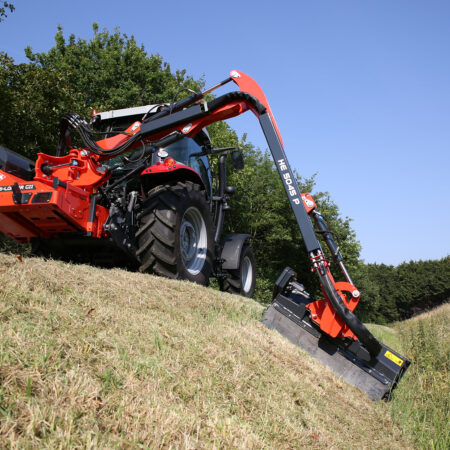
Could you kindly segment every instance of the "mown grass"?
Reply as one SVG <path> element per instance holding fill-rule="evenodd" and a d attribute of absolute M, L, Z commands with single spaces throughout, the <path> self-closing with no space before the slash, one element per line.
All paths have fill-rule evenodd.
<path fill-rule="evenodd" d="M 412 363 L 395 392 L 392 404 L 392 412 L 395 419 L 399 422 L 404 433 L 413 437 L 415 444 L 418 448 L 443 449 L 450 449 L 450 373 L 449 369 L 450 343 L 450 304 L 446 304 L 430 312 L 411 319 L 393 324 L 392 327 L 372 326 L 370 328 L 376 336 L 388 345 L 400 351 L 406 356 L 411 359 Z"/>
<path fill-rule="evenodd" d="M 411 444 L 392 417 L 390 404 L 371 402 L 364 394 L 337 378 L 311 357 L 259 323 L 263 308 L 253 301 L 193 285 L 120 270 L 104 270 L 33 258 L 22 258 L 0 253 L 0 448 L 410 448 Z"/>

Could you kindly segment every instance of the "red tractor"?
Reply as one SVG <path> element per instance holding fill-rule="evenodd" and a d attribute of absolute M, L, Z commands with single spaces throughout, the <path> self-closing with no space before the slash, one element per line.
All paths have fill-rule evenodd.
<path fill-rule="evenodd" d="M 300 191 L 287 159 L 279 131 L 264 93 L 252 78 L 240 71 L 232 71 L 229 78 L 208 90 L 196 93 L 176 103 L 94 114 L 89 123 L 74 113 L 62 117 L 60 138 L 56 156 L 39 153 L 35 164 L 5 149 L 0 148 L 0 231 L 19 241 L 31 241 L 38 252 L 77 261 L 86 261 L 106 265 L 123 265 L 175 279 L 185 279 L 207 285 L 211 275 L 217 277 L 222 290 L 247 296 L 253 296 L 255 284 L 255 261 L 248 234 L 231 234 L 222 239 L 224 216 L 235 188 L 227 185 L 226 172 L 227 154 L 230 150 L 234 169 L 243 168 L 242 154 L 230 148 L 213 149 L 204 128 L 209 124 L 252 111 L 258 118 L 303 238 L 313 271 L 317 274 L 323 294 L 323 299 L 314 299 L 297 280 L 294 272 L 287 267 L 275 283 L 273 301 L 261 320 L 307 351 L 375 399 L 387 398 L 409 365 L 409 361 L 377 340 L 353 313 L 360 298 L 360 292 L 354 285 L 338 247 L 311 195 Z M 345 281 L 335 281 L 317 235 L 322 237 L 335 263 L 341 268 Z M 232 80 L 241 90 L 227 93 L 207 103 L 204 99 L 206 94 Z M 214 193 L 208 156 L 220 154 L 217 163 L 218 179 Z M 83 146 L 72 145 L 70 132 L 76 132 Z"/>
<path fill-rule="evenodd" d="M 17 240 L 32 242 L 34 253 L 56 258 L 105 266 L 122 266 L 175 279 L 185 279 L 207 286 L 211 275 L 217 277 L 221 290 L 251 297 L 255 289 L 255 259 L 248 234 L 222 234 L 225 212 L 230 209 L 229 200 L 235 189 L 227 184 L 226 167 L 228 152 L 235 170 L 243 169 L 243 153 L 233 148 L 212 148 L 207 132 L 203 128 L 192 138 L 185 136 L 170 136 L 156 144 L 143 139 L 132 149 L 107 159 L 87 149 L 73 148 L 64 130 L 57 157 L 39 153 L 36 164 L 0 146 L 0 167 L 5 173 L 0 178 L 10 184 L 0 187 L 0 192 L 12 192 L 14 206 L 10 205 L 1 215 L 0 230 Z M 106 147 L 119 136 L 128 136 L 134 132 L 142 121 L 166 110 L 171 105 L 149 105 L 93 114 L 90 124 L 95 132 L 108 136 L 97 144 Z M 213 155 L 218 155 L 217 178 L 213 181 L 209 159 Z M 60 156 L 66 143 L 70 146 L 68 155 Z M 63 123 L 70 119 L 67 115 Z"/>

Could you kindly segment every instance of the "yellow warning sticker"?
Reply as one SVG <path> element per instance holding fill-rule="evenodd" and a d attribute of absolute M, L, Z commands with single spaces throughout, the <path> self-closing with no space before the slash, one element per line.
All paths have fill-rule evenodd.
<path fill-rule="evenodd" d="M 385 357 L 389 359 L 396 364 L 400 366 L 403 364 L 403 360 L 395 355 L 391 352 L 390 351 L 386 351 L 384 355 Z"/>

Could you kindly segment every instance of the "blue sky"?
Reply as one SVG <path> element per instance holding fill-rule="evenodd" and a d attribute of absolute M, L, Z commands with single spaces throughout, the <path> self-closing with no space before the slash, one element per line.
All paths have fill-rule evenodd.
<path fill-rule="evenodd" d="M 0 26 L 0 48 L 19 62 L 26 61 L 23 49 L 29 45 L 36 51 L 46 51 L 53 45 L 57 25 L 62 25 L 65 33 L 89 39 L 93 36 L 92 22 L 111 31 L 118 26 L 122 32 L 131 35 L 151 53 L 159 53 L 175 69 L 184 69 L 195 78 L 204 75 L 207 87 L 225 79 L 230 69 L 238 69 L 249 74 L 259 82 L 265 92 L 277 120 L 291 165 L 307 178 L 316 172 L 317 189 L 329 192 L 343 214 L 353 219 L 353 226 L 362 245 L 362 258 L 367 262 L 397 264 L 403 261 L 440 258 L 450 254 L 450 181 L 450 2 L 433 0 L 342 0 L 213 2 L 204 0 L 153 2 L 126 2 L 114 0 L 40 0 L 16 0 L 16 10 Z M 264 149 L 264 138 L 255 117 L 249 115 L 232 119 L 229 123 L 240 134 L 247 132 L 249 141 Z"/>

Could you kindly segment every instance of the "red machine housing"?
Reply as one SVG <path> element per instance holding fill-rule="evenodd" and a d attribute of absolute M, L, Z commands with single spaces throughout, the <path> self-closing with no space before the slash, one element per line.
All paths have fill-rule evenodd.
<path fill-rule="evenodd" d="M 26 182 L 15 176 L 0 170 L 1 179 L 0 184 L 0 231 L 18 241 L 28 241 L 32 238 L 40 236 L 47 239 L 55 237 L 60 233 L 70 233 L 83 231 L 92 233 L 92 237 L 102 237 L 102 226 L 108 216 L 108 211 L 101 206 L 97 206 L 94 217 L 90 217 L 90 199 L 93 189 L 83 189 L 72 183 L 57 183 L 37 177 L 32 181 Z M 15 202 L 12 198 L 14 184 L 21 191 L 21 202 Z"/>
<path fill-rule="evenodd" d="M 108 209 L 91 201 L 99 186 L 106 182 L 110 176 L 108 169 L 100 164 L 95 157 L 86 150 L 80 149 L 71 149 L 68 155 L 58 157 L 39 153 L 35 168 L 35 178 L 31 181 L 26 181 L 6 171 L 0 169 L 0 231 L 18 241 L 26 242 L 33 238 L 41 237 L 45 239 L 55 238 L 62 233 L 89 233 L 90 238 L 108 237 L 108 232 L 102 229 L 109 215 Z M 141 183 L 146 184 L 149 177 L 167 174 L 172 176 L 177 171 L 180 179 L 191 179 L 203 185 L 201 177 L 192 168 L 175 162 L 174 158 L 168 158 L 162 163 L 158 163 L 145 169 L 141 174 Z M 20 200 L 15 202 L 13 192 L 15 184 L 20 191 Z M 43 170 L 50 163 L 54 169 L 51 175 L 46 175 Z"/>

